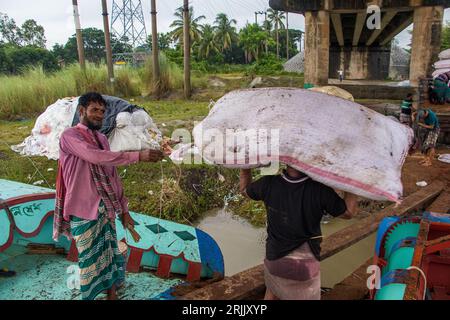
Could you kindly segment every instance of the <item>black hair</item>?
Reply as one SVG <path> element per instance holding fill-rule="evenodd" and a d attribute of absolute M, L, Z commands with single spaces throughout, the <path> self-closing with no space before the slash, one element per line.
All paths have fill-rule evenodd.
<path fill-rule="evenodd" d="M 88 107 L 90 103 L 95 102 L 100 104 L 104 106 L 106 106 L 106 102 L 102 96 L 102 95 L 96 92 L 87 92 L 79 97 L 78 104 L 83 107 L 86 108 Z"/>
<path fill-rule="evenodd" d="M 413 96 L 413 94 L 412 93 L 408 93 L 407 96 L 407 98 L 412 98 Z"/>

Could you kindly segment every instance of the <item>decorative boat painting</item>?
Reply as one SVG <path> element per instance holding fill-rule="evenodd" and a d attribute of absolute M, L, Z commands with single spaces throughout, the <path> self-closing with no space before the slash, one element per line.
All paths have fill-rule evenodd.
<path fill-rule="evenodd" d="M 56 242 L 52 240 L 54 200 L 55 196 L 54 190 L 26 184 L 0 179 L 0 268 L 14 269 L 15 276 L 0 278 L 0 299 L 81 299 L 77 287 L 77 248 L 63 236 Z M 136 242 L 129 230 L 124 230 L 120 220 L 116 218 L 117 237 L 127 261 L 127 272 L 125 284 L 118 292 L 120 299 L 176 299 L 175 289 L 196 281 L 215 278 L 224 278 L 224 263 L 221 251 L 214 239 L 204 232 L 196 228 L 134 212 L 129 212 L 135 223 L 135 230 L 141 238 Z"/>

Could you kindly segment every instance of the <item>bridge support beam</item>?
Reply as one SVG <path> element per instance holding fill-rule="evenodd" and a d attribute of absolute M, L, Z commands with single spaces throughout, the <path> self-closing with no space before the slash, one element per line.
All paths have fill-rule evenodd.
<path fill-rule="evenodd" d="M 310 11 L 305 13 L 305 80 L 304 78 L 305 83 L 311 83 L 315 85 L 328 85 L 329 61 L 330 27 L 330 16 L 328 11 L 321 10 L 319 11 Z"/>
<path fill-rule="evenodd" d="M 431 75 L 432 67 L 432 63 L 437 60 L 437 56 L 439 52 L 440 48 L 441 34 L 444 9 L 442 6 L 437 6 L 431 7 L 426 6 L 414 8 L 412 46 L 412 51 L 410 67 L 410 82 L 412 86 L 418 86 L 418 82 L 419 78 Z"/>

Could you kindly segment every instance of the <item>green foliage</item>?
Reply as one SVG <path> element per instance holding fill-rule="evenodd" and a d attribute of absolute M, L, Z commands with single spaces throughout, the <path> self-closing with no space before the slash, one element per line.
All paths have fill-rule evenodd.
<path fill-rule="evenodd" d="M 264 49 L 264 43 L 268 40 L 268 36 L 267 32 L 262 29 L 259 25 L 255 24 L 247 24 L 240 32 L 240 42 L 245 52 L 246 62 L 251 62 L 256 59 L 257 61 Z"/>
<path fill-rule="evenodd" d="M 29 46 L 34 46 L 42 48 L 45 48 L 46 39 L 44 34 L 45 32 L 43 27 L 37 24 L 36 20 L 29 19 L 24 22 L 21 27 L 19 34 L 21 39 L 22 45 Z"/>
<path fill-rule="evenodd" d="M 43 69 L 48 72 L 51 71 L 55 71 L 59 69 L 58 63 L 54 55 L 46 49 L 32 46 L 21 47 L 9 45 L 4 47 L 4 53 L 6 57 L 7 73 L 14 74 L 22 73 L 24 69 L 28 68 L 29 66 L 33 66 L 42 65 Z"/>
<path fill-rule="evenodd" d="M 222 53 L 230 49 L 233 43 L 237 42 L 237 37 L 236 28 L 232 25 L 238 22 L 234 19 L 229 19 L 227 15 L 223 13 L 220 13 L 216 16 L 214 28 L 215 33 L 213 38 L 217 43 Z"/>
<path fill-rule="evenodd" d="M 85 58 L 87 61 L 98 64 L 106 60 L 104 31 L 96 28 L 86 28 L 81 30 L 83 39 Z M 57 44 L 53 46 L 53 54 L 59 59 L 63 60 L 67 65 L 78 61 L 78 55 L 76 34 L 73 34 L 68 40 L 65 45 Z M 121 53 L 133 51 L 132 47 L 124 42 L 117 40 L 113 34 L 111 37 L 111 46 L 115 52 Z"/>
<path fill-rule="evenodd" d="M 170 48 L 173 42 L 172 38 L 170 33 L 158 33 L 158 44 L 159 50 L 166 50 Z M 152 35 L 150 34 L 147 39 L 147 44 L 148 48 L 152 48 Z"/>
<path fill-rule="evenodd" d="M 447 21 L 445 26 L 444 26 L 442 31 L 441 50 L 442 51 L 450 48 L 450 21 Z"/>
<path fill-rule="evenodd" d="M 207 60 L 211 58 L 211 56 L 215 56 L 220 51 L 217 41 L 216 34 L 214 33 L 214 29 L 210 24 L 206 24 L 202 26 L 202 37 L 198 44 L 198 58 Z"/>
<path fill-rule="evenodd" d="M 277 57 L 273 54 L 268 55 L 270 56 L 266 56 L 260 59 L 255 62 L 248 68 L 247 73 L 247 74 L 252 75 L 271 75 L 279 73 L 283 71 L 283 62 L 276 58 Z"/>
<path fill-rule="evenodd" d="M 9 18 L 7 15 L 0 12 L 0 40 L 1 42 L 19 46 L 21 44 L 20 33 L 20 29 L 16 24 L 14 20 L 14 19 Z"/>
<path fill-rule="evenodd" d="M 183 6 L 177 8 L 174 15 L 177 19 L 174 20 L 170 26 L 173 30 L 171 32 L 172 39 L 176 42 L 182 47 L 183 41 Z M 201 37 L 201 33 L 200 20 L 205 19 L 204 15 L 194 18 L 194 11 L 192 6 L 190 6 L 189 9 L 190 41 L 191 45 L 199 41 Z"/>

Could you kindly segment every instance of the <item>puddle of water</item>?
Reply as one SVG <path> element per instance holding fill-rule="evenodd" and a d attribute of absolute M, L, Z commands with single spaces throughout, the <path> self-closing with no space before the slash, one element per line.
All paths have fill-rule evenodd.
<path fill-rule="evenodd" d="M 262 263 L 265 255 L 265 246 L 266 232 L 265 228 L 256 228 L 243 218 L 234 215 L 225 209 L 213 209 L 195 226 L 206 232 L 213 237 L 220 247 L 224 257 L 225 269 L 225 275 L 229 276 L 245 270 Z M 321 287 L 332 287 L 342 280 L 366 261 L 374 252 L 375 234 L 321 262 Z M 327 224 L 322 224 L 322 232 L 325 238 L 333 233 L 354 223 L 357 220 L 346 220 L 337 218 L 329 220 Z"/>
<path fill-rule="evenodd" d="M 263 262 L 265 251 L 265 246 L 266 232 L 265 228 L 256 228 L 244 219 L 234 215 L 228 211 L 223 209 L 214 209 L 207 214 L 196 227 L 204 231 L 213 237 L 221 249 L 224 258 L 225 268 L 225 275 L 229 276 L 245 270 Z"/>

